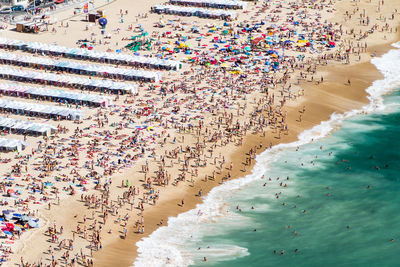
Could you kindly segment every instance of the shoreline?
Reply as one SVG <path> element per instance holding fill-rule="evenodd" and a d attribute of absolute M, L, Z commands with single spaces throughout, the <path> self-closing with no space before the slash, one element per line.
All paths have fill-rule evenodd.
<path fill-rule="evenodd" d="M 215 145 L 214 153 L 224 157 L 224 162 L 233 162 L 234 170 L 227 170 L 227 164 L 220 170 L 212 160 L 212 154 L 207 160 L 208 166 L 200 169 L 200 173 L 195 182 L 185 181 L 176 186 L 171 185 L 166 187 L 154 186 L 163 193 L 157 201 L 157 205 L 147 201 L 145 210 L 143 214 L 146 225 L 145 234 L 135 234 L 134 220 L 142 215 L 136 207 L 141 197 L 138 193 L 135 209 L 123 206 L 116 215 L 112 212 L 114 224 L 103 230 L 112 230 L 113 234 L 103 233 L 102 238 L 102 250 L 90 252 L 94 254 L 88 256 L 94 259 L 95 266 L 132 266 L 137 256 L 137 241 L 149 235 L 159 228 L 161 220 L 165 226 L 169 218 L 190 210 L 203 201 L 203 197 L 196 196 L 200 189 L 205 197 L 214 188 L 220 185 L 222 178 L 229 173 L 231 180 L 239 178 L 251 173 L 255 163 L 249 151 L 255 148 L 257 156 L 267 148 L 282 143 L 289 143 L 297 140 L 300 133 L 330 118 L 333 113 L 341 113 L 362 107 L 369 102 L 366 90 L 375 80 L 379 80 L 382 76 L 370 61 L 370 55 L 375 52 L 378 56 L 388 51 L 393 41 L 383 41 L 383 33 L 378 33 L 367 40 L 370 47 L 367 52 L 361 54 L 362 60 L 357 63 L 355 53 L 351 53 L 352 63 L 348 65 L 331 61 L 327 66 L 319 66 L 316 75 L 324 75 L 324 82 L 319 84 L 314 81 L 303 81 L 294 87 L 299 87 L 305 91 L 305 95 L 290 101 L 283 107 L 287 114 L 287 124 L 290 129 L 289 134 L 277 132 L 269 127 L 264 138 L 261 133 L 245 135 L 242 145 L 238 145 L 236 140 L 224 146 Z M 40 210 L 40 218 L 46 218 L 46 227 L 57 221 L 57 225 L 66 226 L 63 238 L 75 239 L 75 224 L 82 224 L 83 216 L 89 220 L 97 221 L 94 216 L 101 218 L 102 212 L 79 199 L 80 194 L 97 194 L 100 190 L 91 190 L 87 192 L 80 192 L 76 195 L 66 199 L 60 204 L 54 204 L 51 210 L 43 206 Z M 51 255 L 42 253 L 50 245 L 55 248 L 56 243 L 49 243 L 43 227 L 38 230 L 22 236 L 20 242 L 24 246 L 14 254 L 10 264 L 19 262 L 19 256 L 27 254 L 28 261 L 37 261 L 43 257 L 48 261 Z M 113 183 L 111 203 L 119 204 L 121 191 L 125 190 L 121 184 L 127 179 L 139 188 L 144 197 L 147 193 L 143 188 L 147 174 L 143 170 L 144 158 L 140 158 L 132 167 L 118 170 L 118 174 L 112 175 Z M 168 144 L 162 143 L 160 135 L 160 140 L 149 141 L 164 148 L 154 151 L 161 154 L 146 158 L 150 160 L 150 176 L 154 178 L 153 171 L 160 167 L 162 151 L 166 153 L 172 142 Z M 197 136 L 192 133 L 182 133 L 175 129 L 169 128 L 181 146 L 195 144 Z M 134 217 L 127 223 L 128 234 L 126 239 L 122 239 L 121 223 L 115 218 L 127 214 Z M 178 163 L 173 164 L 171 159 L 171 176 L 178 176 L 180 164 L 184 162 L 178 157 Z M 88 248 L 85 237 L 75 242 L 74 247 Z M 171 75 L 175 79 L 180 79 L 179 74 L 175 73 Z M 351 76 L 351 87 L 345 83 Z M 249 96 L 248 101 L 250 105 L 256 104 L 256 99 L 252 104 Z M 243 165 L 248 159 L 252 160 L 250 164 Z M 201 137 L 206 139 L 207 134 L 201 133 Z M 303 115 L 302 111 L 304 105 L 307 109 Z M 208 178 L 206 183 L 203 178 L 205 174 Z M 180 205 L 183 198 L 186 205 Z M 299 69 L 292 76 L 298 75 Z M 393 34 L 388 34 L 390 40 Z M 204 157 L 206 162 L 206 150 Z M 260 76 L 255 75 L 257 80 Z M 146 10 L 142 5 L 141 9 Z M 278 90 L 273 89 L 277 94 Z"/>
<path fill-rule="evenodd" d="M 324 121 L 328 121 L 332 114 L 336 113 L 341 114 L 353 110 L 357 110 L 365 106 L 370 102 L 367 98 L 369 95 L 366 91 L 374 81 L 381 79 L 383 76 L 370 61 L 348 65 L 322 67 L 319 72 L 328 73 L 326 81 L 322 84 L 316 85 L 310 82 L 303 83 L 301 86 L 307 92 L 313 89 L 316 91 L 306 96 L 302 104 L 308 107 L 304 119 L 302 127 L 297 127 L 295 133 L 291 132 L 288 136 L 285 136 L 281 139 L 267 137 L 263 138 L 259 136 L 248 136 L 242 147 L 233 153 L 233 158 L 238 158 L 237 162 L 244 161 L 249 149 L 262 143 L 264 148 L 271 142 L 274 146 L 281 144 L 285 144 L 297 141 L 299 134 L 310 129 Z M 167 218 L 176 216 L 193 209 L 199 204 L 203 202 L 202 198 L 195 197 L 196 189 L 188 188 L 185 193 L 185 206 L 184 208 L 178 206 L 181 198 L 170 199 L 157 205 L 144 213 L 149 231 L 142 235 L 132 235 L 128 236 L 127 240 L 118 240 L 105 247 L 101 252 L 95 254 L 96 266 L 110 266 L 110 264 L 115 264 L 115 258 L 118 257 L 118 266 L 132 266 L 138 254 L 136 243 L 142 239 L 147 237 L 160 227 L 165 226 L 154 223 L 163 219 L 165 223 Z M 357 75 L 352 75 L 353 79 L 351 87 L 334 81 L 343 76 L 343 73 L 360 73 Z M 393 48 L 393 42 L 374 47 L 370 50 L 377 52 L 377 56 L 383 55 Z M 255 160 L 246 172 L 240 171 L 232 172 L 232 176 L 231 180 L 241 178 L 252 173 L 255 162 Z M 222 173 L 215 179 L 219 181 L 212 186 L 202 187 L 205 197 L 214 188 L 221 185 L 222 179 L 226 173 Z M 293 114 L 297 113 L 296 107 L 292 107 L 288 113 Z M 320 99 L 328 100 L 324 103 L 318 103 Z M 257 151 L 257 155 L 262 154 L 265 150 Z M 195 187 L 198 187 L 201 182 L 197 182 Z M 311 116 L 311 114 L 318 114 L 318 116 Z M 329 101 L 336 101 L 334 104 Z M 362 98 L 360 102 L 357 98 Z M 347 89 L 351 89 L 350 93 Z M 149 220 L 152 224 L 148 224 Z M 189 201 L 186 201 L 189 196 Z"/>

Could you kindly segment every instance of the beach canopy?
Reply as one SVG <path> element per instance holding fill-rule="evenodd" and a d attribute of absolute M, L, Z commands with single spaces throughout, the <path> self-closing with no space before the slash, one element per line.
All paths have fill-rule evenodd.
<path fill-rule="evenodd" d="M 28 86 L 22 85 L 18 83 L 0 83 L 0 93 L 10 96 L 21 97 L 43 97 L 48 100 L 55 101 L 59 101 L 67 103 L 79 103 L 81 104 L 86 103 L 90 105 L 106 107 L 111 103 L 111 98 L 105 96 L 93 94 L 88 94 L 68 91 L 48 88 Z"/>
<path fill-rule="evenodd" d="M 233 19 L 237 16 L 236 12 L 231 11 L 219 10 L 213 10 L 201 8 L 193 7 L 185 7 L 170 5 L 157 5 L 152 7 L 152 10 L 157 13 L 171 14 L 176 15 L 191 16 L 195 16 L 203 18 L 215 18 L 226 19 L 228 18 Z"/>
<path fill-rule="evenodd" d="M 28 43 L 18 40 L 4 38 L 0 38 L 0 47 L 9 48 L 7 47 L 34 52 L 39 52 L 50 53 L 54 55 L 59 55 L 76 59 L 89 59 L 114 64 L 137 65 L 141 65 L 159 69 L 173 70 L 177 70 L 182 67 L 182 63 L 178 61 L 172 60 L 154 58 L 118 53 L 104 52 L 91 50 L 80 48 L 73 48 L 37 42 L 28 42 Z"/>
<path fill-rule="evenodd" d="M 51 69 L 73 72 L 74 74 L 97 75 L 113 75 L 117 77 L 122 79 L 133 80 L 141 80 L 155 82 L 162 80 L 162 73 L 158 72 L 146 71 L 112 67 L 110 66 L 90 64 L 84 64 L 72 61 L 64 60 L 54 60 L 49 58 L 35 57 L 12 53 L 0 53 L 0 63 L 6 64 L 13 63 L 19 65 L 22 63 L 26 66 L 28 65 L 32 65 L 36 67 L 41 66 L 47 67 Z"/>
<path fill-rule="evenodd" d="M 82 119 L 84 113 L 80 110 L 73 109 L 56 106 L 52 106 L 25 102 L 17 101 L 6 99 L 0 99 L 0 110 L 4 110 L 18 114 L 24 114 L 33 116 L 37 114 L 42 115 L 46 115 L 54 117 L 60 117 L 66 119 L 73 120 L 77 120 Z"/>
<path fill-rule="evenodd" d="M 13 131 L 14 132 L 18 134 L 26 134 L 45 135 L 47 136 L 55 132 L 56 132 L 57 128 L 49 124 L 43 123 L 36 123 L 28 121 L 21 120 L 15 119 L 10 118 L 0 117 L 0 129 Z"/>
<path fill-rule="evenodd" d="M 26 82 L 31 82 L 42 83 L 46 82 L 53 85 L 60 86 L 70 86 L 74 87 L 85 88 L 89 90 L 94 89 L 107 90 L 117 92 L 131 93 L 136 94 L 138 86 L 134 84 L 130 84 L 121 82 L 117 82 L 109 80 L 91 79 L 83 77 L 79 77 L 60 74 L 48 73 L 42 72 L 21 70 L 19 69 L 7 67 L 0 67 L 0 77 L 7 79 L 15 79 L 22 80 Z"/>
<path fill-rule="evenodd" d="M 174 5 L 181 4 L 179 5 L 191 6 L 204 7 L 219 8 L 223 9 L 227 8 L 232 9 L 241 9 L 245 10 L 247 7 L 247 3 L 242 1 L 222 0 L 169 0 L 170 4 Z"/>
<path fill-rule="evenodd" d="M 28 145 L 27 143 L 17 139 L 12 139 L 4 138 L 0 137 L 0 150 L 5 151 L 13 151 L 17 150 L 19 152 L 23 150 Z"/>

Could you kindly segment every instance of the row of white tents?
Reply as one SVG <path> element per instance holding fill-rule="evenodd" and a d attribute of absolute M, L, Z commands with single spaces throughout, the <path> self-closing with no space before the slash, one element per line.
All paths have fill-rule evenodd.
<path fill-rule="evenodd" d="M 14 64 L 27 67 L 43 67 L 51 70 L 66 71 L 74 74 L 95 75 L 119 79 L 132 80 L 137 80 L 149 82 L 157 82 L 162 80 L 162 73 L 158 72 L 146 71 L 112 67 L 111 66 L 91 64 L 84 64 L 72 61 L 62 60 L 55 60 L 48 58 L 28 56 L 15 53 L 5 53 L 0 52 L 0 62 L 3 64 Z"/>
<path fill-rule="evenodd" d="M 233 19 L 237 17 L 237 13 L 233 11 L 217 10 L 213 10 L 195 7 L 186 7 L 170 5 L 157 5 L 152 7 L 152 11 L 159 14 L 168 14 L 186 16 L 196 16 L 202 18 L 210 18 L 229 19 Z"/>
<path fill-rule="evenodd" d="M 10 48 L 24 50 L 32 52 L 40 52 L 48 54 L 64 56 L 76 59 L 91 60 L 105 63 L 135 66 L 140 67 L 145 67 L 170 70 L 177 70 L 182 68 L 182 63 L 178 61 L 132 55 L 121 53 L 102 52 L 80 48 L 72 48 L 56 45 L 37 42 L 25 42 L 18 40 L 0 38 L 0 47 L 5 48 Z"/>
<path fill-rule="evenodd" d="M 29 86 L 25 86 L 18 83 L 0 83 L 0 94 L 8 96 L 28 98 L 33 98 L 50 101 L 75 104 L 93 106 L 100 107 L 107 107 L 111 103 L 111 99 L 109 97 L 100 95 L 92 94 L 88 94 L 69 91 L 47 88 Z"/>
<path fill-rule="evenodd" d="M 225 9 L 241 9 L 245 10 L 247 7 L 247 3 L 242 1 L 222 0 L 169 0 L 170 4 L 201 7 L 207 7 Z"/>
<path fill-rule="evenodd" d="M 49 124 L 41 123 L 37 123 L 15 119 L 3 117 L 0 117 L 0 129 L 9 131 L 13 133 L 19 134 L 36 135 L 44 135 L 48 136 L 53 133 L 57 131 L 57 128 Z"/>
<path fill-rule="evenodd" d="M 43 116 L 57 119 L 58 117 L 62 119 L 74 120 L 78 120 L 82 119 L 83 113 L 81 110 L 67 108 L 56 106 L 52 106 L 33 103 L 24 102 L 7 99 L 0 99 L 0 110 L 7 111 L 11 112 L 15 114 L 33 116 Z"/>
<path fill-rule="evenodd" d="M 23 150 L 28 145 L 27 143 L 17 139 L 9 139 L 0 137 L 0 150 L 3 151 L 7 152 L 10 151 L 15 151 L 17 150 L 19 152 Z"/>
<path fill-rule="evenodd" d="M 101 79 L 96 79 L 73 76 L 51 73 L 32 71 L 26 71 L 14 68 L 6 67 L 0 67 L 0 78 L 12 80 L 16 80 L 26 82 L 36 83 L 47 84 L 55 86 L 70 87 L 89 90 L 98 90 L 106 92 L 121 93 L 129 93 L 136 94 L 138 89 L 137 85 L 121 82 L 116 82 L 111 80 Z"/>

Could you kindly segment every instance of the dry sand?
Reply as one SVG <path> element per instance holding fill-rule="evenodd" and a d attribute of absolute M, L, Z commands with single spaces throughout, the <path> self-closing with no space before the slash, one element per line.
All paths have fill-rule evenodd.
<path fill-rule="evenodd" d="M 369 47 L 367 53 L 362 53 L 360 62 L 353 55 L 351 64 L 333 63 L 323 67 L 319 67 L 316 77 L 324 76 L 324 82 L 320 84 L 308 81 L 302 81 L 299 87 L 305 91 L 305 96 L 289 103 L 285 106 L 288 114 L 289 135 L 282 134 L 281 138 L 277 138 L 277 133 L 270 129 L 266 132 L 266 136 L 248 134 L 245 138 L 242 145 L 238 146 L 232 143 L 224 147 L 218 147 L 214 150 L 214 154 L 223 153 L 227 162 L 233 162 L 234 167 L 231 173 L 232 179 L 243 176 L 251 171 L 251 166 L 247 166 L 247 171 L 243 171 L 243 163 L 246 159 L 249 150 L 262 143 L 264 148 L 257 150 L 257 154 L 272 144 L 292 142 L 297 139 L 298 134 L 328 119 L 333 112 L 341 113 L 364 106 L 368 101 L 365 89 L 375 80 L 382 77 L 369 61 L 371 54 L 375 52 L 379 55 L 390 49 L 390 44 L 399 39 L 396 33 L 378 32 L 367 38 Z M 165 225 L 168 218 L 193 208 L 201 201 L 200 197 L 195 196 L 201 187 L 204 195 L 214 187 L 219 185 L 222 178 L 229 172 L 225 168 L 216 176 L 214 181 L 202 181 L 205 174 L 210 175 L 216 169 L 210 158 L 208 167 L 200 169 L 197 180 L 193 183 L 185 182 L 178 186 L 156 187 L 160 192 L 160 197 L 156 206 L 147 205 L 144 214 L 146 230 L 145 234 L 134 234 L 133 224 L 137 217 L 138 209 L 131 212 L 129 206 L 123 207 L 120 211 L 120 216 L 128 212 L 134 216 L 128 223 L 128 238 L 123 241 L 118 233 L 122 229 L 119 224 L 108 224 L 106 230 L 112 229 L 113 234 L 102 234 L 103 249 L 94 253 L 95 266 L 131 266 L 137 256 L 135 243 L 159 227 L 159 223 L 162 219 Z M 80 194 L 74 197 L 70 197 L 62 201 L 60 205 L 55 205 L 49 210 L 43 207 L 39 212 L 40 216 L 46 223 L 40 229 L 31 231 L 22 237 L 23 245 L 11 258 L 11 263 L 18 263 L 21 255 L 28 261 L 32 262 L 47 258 L 49 254 L 42 254 L 50 245 L 48 241 L 49 237 L 43 235 L 44 230 L 56 221 L 57 225 L 64 225 L 64 238 L 72 238 L 71 231 L 76 228 L 77 220 L 81 221 L 85 213 L 90 220 L 92 212 L 98 215 L 100 211 L 89 209 L 79 200 Z M 83 16 L 76 16 L 69 20 L 69 27 L 59 29 L 57 34 L 45 33 L 34 36 L 36 41 L 51 43 L 55 42 L 67 46 L 74 46 L 77 39 L 82 39 L 87 37 L 89 33 L 83 30 L 85 23 L 80 21 Z M 120 35 L 113 33 L 113 35 L 122 36 L 125 29 L 130 22 L 120 25 L 118 21 L 119 9 L 129 10 L 129 14 L 148 12 L 151 5 L 160 2 L 155 0 L 147 1 L 136 1 L 134 6 L 128 1 L 121 0 L 104 7 L 110 22 L 109 29 L 122 28 Z M 139 171 L 143 160 L 134 167 L 114 176 L 111 192 L 114 198 L 124 190 L 119 188 L 122 180 L 129 179 L 136 185 L 142 185 L 144 174 Z M 350 1 L 341 1 L 336 4 L 336 16 L 328 18 L 350 28 L 356 25 L 356 19 L 345 21 L 342 15 L 345 11 L 354 9 L 354 3 Z M 31 40 L 31 35 L 12 32 L 3 32 L 2 36 L 18 39 Z M 151 32 L 152 23 L 158 20 L 158 15 L 151 14 L 148 18 L 140 21 Z M 384 16 L 389 16 L 396 1 L 385 1 L 385 9 L 381 9 Z M 366 7 L 369 13 L 379 17 L 374 11 L 376 6 L 363 1 L 359 4 Z M 117 37 L 108 45 L 98 45 L 96 49 L 105 50 L 117 42 L 122 42 Z M 195 142 L 195 137 L 186 134 L 184 144 L 190 144 Z M 88 243 L 80 238 L 76 237 L 75 247 L 84 246 Z M 150 163 L 150 170 L 157 170 L 158 163 L 155 161 Z M 300 112 L 305 105 L 306 111 L 302 116 L 302 122 L 298 121 Z M 174 145 L 170 143 L 164 147 L 157 150 L 157 154 Z M 203 23 L 208 21 L 196 18 L 185 18 L 185 20 L 194 20 Z M 170 169 L 172 176 L 178 173 L 177 167 Z M 67 18 L 71 15 L 67 11 L 58 15 Z M 184 207 L 178 205 L 182 199 L 186 199 Z M 99 36 L 99 30 L 93 27 L 93 31 Z M 351 86 L 346 84 L 347 79 L 351 79 Z M 180 78 L 177 74 L 169 78 Z M 384 25 L 384 21 L 379 21 L 379 25 Z"/>

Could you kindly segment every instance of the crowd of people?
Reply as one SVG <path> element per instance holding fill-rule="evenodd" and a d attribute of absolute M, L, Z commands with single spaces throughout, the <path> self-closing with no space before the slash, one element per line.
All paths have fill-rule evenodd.
<path fill-rule="evenodd" d="M 362 31 L 330 21 L 335 14 L 335 1 L 304 1 L 296 3 L 277 0 L 251 3 L 246 11 L 241 11 L 238 19 L 228 22 L 169 16 L 167 21 L 155 14 L 139 16 L 136 23 L 143 19 L 154 19 L 153 29 L 128 26 L 135 32 L 153 31 L 150 35 L 155 39 L 149 51 L 139 51 L 143 54 L 182 61 L 186 63 L 182 71 L 163 71 L 164 81 L 156 83 L 139 82 L 138 94 L 115 95 L 109 108 L 76 107 L 85 111 L 85 117 L 79 121 L 45 120 L 57 125 L 57 134 L 42 138 L 27 136 L 23 137 L 30 145 L 26 150 L 16 155 L 4 154 L 1 160 L 3 164 L 0 191 L 6 197 L 0 203 L 4 210 L 11 209 L 38 219 L 38 231 L 48 246 L 40 248 L 43 257 L 20 257 L 20 266 L 77 266 L 93 266 L 93 255 L 104 247 L 110 235 L 124 239 L 131 234 L 145 235 L 145 212 L 160 201 L 164 191 L 201 181 L 229 180 L 234 168 L 246 172 L 254 162 L 256 154 L 272 145 L 259 144 L 250 148 L 242 165 L 234 165 L 230 153 L 245 143 L 247 137 L 253 135 L 280 139 L 290 133 L 292 125 L 288 123 L 287 104 L 294 103 L 306 93 L 300 85 L 305 82 L 319 84 L 324 82 L 324 77 L 318 73 L 318 68 L 334 62 L 344 64 L 359 61 L 368 48 L 368 36 L 376 32 L 392 33 L 398 30 L 390 23 L 398 16 L 395 9 L 390 17 L 382 17 L 372 25 L 371 20 L 372 14 L 367 14 L 356 6 L 344 14 L 346 21 L 359 16 Z M 30 232 L 28 225 L 5 235 L 6 241 L 1 246 L 3 262 L 11 257 L 14 262 L 17 256 L 12 254 L 12 248 L 17 249 L 20 233 Z M 73 214 L 73 226 L 50 221 L 47 216 L 53 212 L 58 212 L 72 199 L 77 211 L 69 210 L 64 214 Z M 123 44 L 130 36 L 111 37 L 110 43 Z M 300 105 L 296 122 L 301 123 L 307 108 Z M 351 84 L 349 77 L 343 77 L 344 82 Z M 2 116 L 18 117 L 8 112 Z M 198 196 L 202 195 L 202 188 L 198 188 Z M 43 118 L 30 118 L 42 122 Z M 7 130 L 2 135 L 11 135 Z M 53 72 L 42 68 L 42 72 Z"/>

